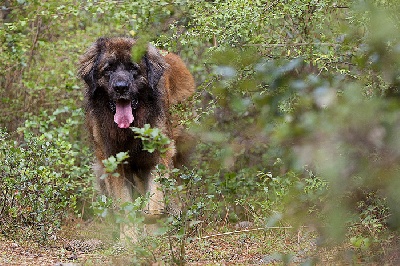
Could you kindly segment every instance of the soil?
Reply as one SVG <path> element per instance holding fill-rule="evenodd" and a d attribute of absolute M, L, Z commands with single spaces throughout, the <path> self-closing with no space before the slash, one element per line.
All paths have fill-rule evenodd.
<path fill-rule="evenodd" d="M 22 242 L 13 241 L 0 235 L 0 266 L 13 265 L 75 266 L 108 265 L 166 265 L 179 264 L 179 254 L 183 254 L 185 265 L 298 265 L 303 264 L 307 265 L 346 264 L 359 264 L 378 265 L 383 261 L 390 265 L 397 265 L 400 260 L 398 249 L 400 241 L 398 237 L 388 237 L 388 240 L 377 243 L 373 253 L 355 249 L 348 242 L 338 247 L 317 248 L 317 242 L 316 233 L 306 228 L 295 230 L 289 227 L 258 228 L 249 222 L 243 222 L 233 225 L 208 226 L 188 237 L 182 250 L 177 238 L 163 236 L 147 238 L 140 243 L 129 248 L 122 247 L 115 238 L 111 237 L 116 229 L 107 224 L 95 222 L 74 221 L 63 228 L 56 238 L 45 244 L 30 241 Z"/>
<path fill-rule="evenodd" d="M 8 239 L 0 235 L 0 266 L 7 265 L 40 265 L 63 266 L 92 265 L 135 265 L 139 264 L 146 265 L 170 265 L 174 259 L 172 253 L 178 258 L 177 254 L 182 251 L 177 240 L 173 238 L 144 243 L 134 250 L 123 248 L 114 240 L 110 240 L 104 234 L 110 234 L 110 230 L 106 230 L 97 224 L 77 222 L 62 229 L 57 238 L 46 244 L 39 244 L 35 242 L 19 242 Z M 253 224 L 245 222 L 232 227 L 226 226 L 220 227 L 216 230 L 210 230 L 201 237 L 194 237 L 186 242 L 185 249 L 185 264 L 190 265 L 245 265 L 254 264 L 261 265 L 280 264 L 284 261 L 290 261 L 294 263 L 299 263 L 307 260 L 308 256 L 315 248 L 315 241 L 311 236 L 303 237 L 299 232 L 294 233 L 284 228 L 276 228 L 268 231 L 257 228 L 249 228 Z M 280 255 L 283 250 L 287 250 L 287 257 Z M 157 241 L 157 246 L 151 245 Z"/>
<path fill-rule="evenodd" d="M 68 246 L 68 242 L 64 240 L 58 241 L 50 245 L 43 245 L 33 242 L 17 243 L 19 242 L 5 239 L 3 236 L 0 240 L 0 265 L 51 265 L 64 266 L 81 265 L 77 263 L 91 261 L 97 263 L 93 265 L 100 265 L 107 261 L 107 257 L 100 255 L 97 251 L 101 248 L 100 243 L 96 240 L 83 241 L 79 240 L 72 241 L 72 244 L 77 246 L 79 248 L 72 249 Z M 83 246 L 84 247 L 79 247 L 79 243 Z M 84 248 L 85 246 L 89 246 L 89 248 Z"/>

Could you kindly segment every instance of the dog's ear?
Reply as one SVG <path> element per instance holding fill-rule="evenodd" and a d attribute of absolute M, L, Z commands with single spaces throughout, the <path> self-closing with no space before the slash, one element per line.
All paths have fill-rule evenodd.
<path fill-rule="evenodd" d="M 164 58 L 161 54 L 155 47 L 150 44 L 149 43 L 147 51 L 144 57 L 145 63 L 146 63 L 147 73 L 147 79 L 150 87 L 154 90 L 156 89 L 159 82 L 163 74 L 167 67 L 167 64 Z"/>
<path fill-rule="evenodd" d="M 94 92 L 96 83 L 95 85 L 94 77 L 100 56 L 101 55 L 102 47 L 104 47 L 106 40 L 106 38 L 99 38 L 96 42 L 92 44 L 86 52 L 80 57 L 79 61 L 78 76 L 84 80 L 88 86 L 91 91 Z"/>

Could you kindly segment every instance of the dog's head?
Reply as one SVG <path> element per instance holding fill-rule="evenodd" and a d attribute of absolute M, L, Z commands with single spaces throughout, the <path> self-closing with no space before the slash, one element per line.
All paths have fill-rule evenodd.
<path fill-rule="evenodd" d="M 109 110 L 114 113 L 114 122 L 121 128 L 128 128 L 134 119 L 133 112 L 145 101 L 157 96 L 160 92 L 158 84 L 167 66 L 164 58 L 155 47 L 148 45 L 147 50 L 142 59 L 138 62 L 133 61 L 131 54 L 136 41 L 131 38 L 115 37 L 113 38 L 101 38 L 96 41 L 80 59 L 80 65 L 78 71 L 78 75 L 84 80 L 87 85 L 86 97 L 93 98 L 97 95 L 107 96 L 109 102 L 108 105 Z"/>

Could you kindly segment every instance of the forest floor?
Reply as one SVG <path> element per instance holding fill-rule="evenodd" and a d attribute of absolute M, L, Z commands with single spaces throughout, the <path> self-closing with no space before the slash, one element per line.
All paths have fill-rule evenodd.
<path fill-rule="evenodd" d="M 254 228 L 250 222 L 248 227 L 226 226 L 216 227 L 207 231 L 203 236 L 194 238 L 186 243 L 184 256 L 186 265 L 310 265 L 318 264 L 323 265 L 339 262 L 348 262 L 346 264 L 380 265 L 370 260 L 368 264 L 356 254 L 350 245 L 342 245 L 338 248 L 317 248 L 317 240 L 315 232 L 305 228 L 296 231 L 285 227 L 277 227 L 266 229 Z M 0 236 L 0 266 L 7 265 L 49 265 L 53 266 L 108 265 L 171 265 L 173 261 L 172 252 L 176 256 L 180 251 L 177 241 L 165 238 L 148 240 L 130 248 L 123 248 L 115 241 L 106 236 L 110 230 L 103 228 L 95 223 L 76 222 L 75 224 L 64 227 L 56 239 L 46 244 L 39 244 L 35 242 L 16 242 Z M 393 256 L 387 258 L 386 265 L 395 265 L 389 262 L 398 261 Z M 171 249 L 170 243 L 175 246 Z"/>

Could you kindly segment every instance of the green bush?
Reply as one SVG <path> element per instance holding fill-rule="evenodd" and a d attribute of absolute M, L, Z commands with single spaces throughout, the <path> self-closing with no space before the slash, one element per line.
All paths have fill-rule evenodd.
<path fill-rule="evenodd" d="M 44 113 L 37 117 L 33 117 L 25 122 L 25 126 L 18 129 L 22 140 L 16 141 L 3 131 L 1 132 L 0 153 L 1 166 L 0 192 L 0 225 L 2 233 L 13 238 L 45 240 L 54 235 L 61 225 L 62 220 L 70 214 L 80 214 L 78 206 L 82 206 L 85 200 L 89 200 L 92 194 L 91 183 L 90 154 L 88 150 L 82 150 L 82 144 L 76 141 L 76 129 L 82 118 L 81 110 L 72 111 L 67 108 L 57 110 L 51 115 Z M 87 158 L 77 159 L 77 155 L 86 154 Z M 68 117 L 63 120 L 60 116 Z"/>

